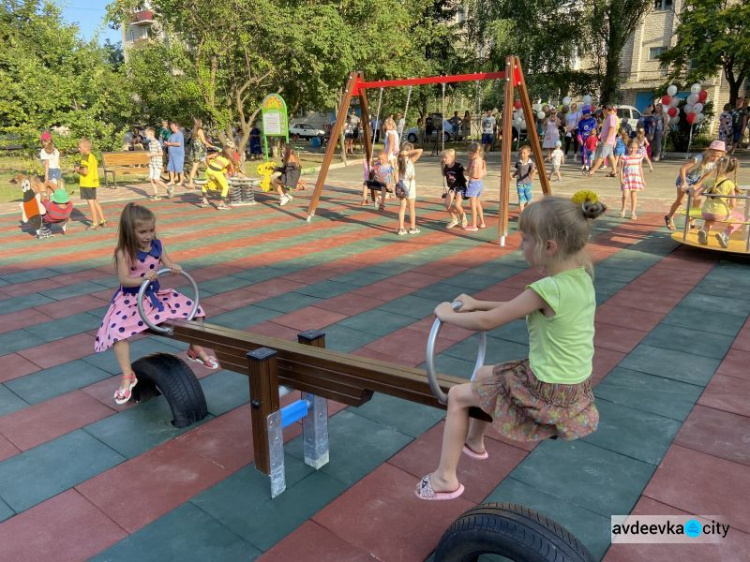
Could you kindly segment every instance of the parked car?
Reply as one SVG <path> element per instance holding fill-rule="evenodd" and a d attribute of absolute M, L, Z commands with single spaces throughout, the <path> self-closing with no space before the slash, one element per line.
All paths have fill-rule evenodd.
<path fill-rule="evenodd" d="M 312 125 L 305 123 L 291 125 L 289 129 L 289 135 L 293 138 L 311 139 L 316 137 L 323 138 L 326 134 L 324 130 L 316 128 Z"/>
<path fill-rule="evenodd" d="M 426 129 L 426 135 L 428 135 L 428 140 L 434 142 L 437 137 L 438 130 L 432 126 L 433 120 L 436 116 L 439 120 L 441 116 L 439 113 L 429 115 L 428 120 L 428 126 Z M 413 127 L 404 132 L 404 138 L 412 143 L 417 143 L 419 139 L 419 131 L 417 127 Z M 443 132 L 446 142 L 450 141 L 452 126 L 448 119 L 443 119 Z"/>
<path fill-rule="evenodd" d="M 640 111 L 636 108 L 632 106 L 628 105 L 618 105 L 616 111 L 618 119 L 628 118 L 628 122 L 633 126 L 635 126 L 635 123 L 640 119 L 641 115 Z"/>

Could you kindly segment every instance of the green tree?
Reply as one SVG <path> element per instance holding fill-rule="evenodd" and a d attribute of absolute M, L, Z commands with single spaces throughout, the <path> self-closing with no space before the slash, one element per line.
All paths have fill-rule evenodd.
<path fill-rule="evenodd" d="M 744 1 L 722 0 L 685 0 L 682 12 L 679 15 L 679 24 L 676 30 L 677 42 L 672 48 L 662 53 L 659 58 L 662 63 L 670 67 L 669 81 L 679 80 L 689 83 L 713 77 L 722 70 L 730 87 L 730 103 L 735 104 L 741 85 L 750 73 L 750 3 Z"/>

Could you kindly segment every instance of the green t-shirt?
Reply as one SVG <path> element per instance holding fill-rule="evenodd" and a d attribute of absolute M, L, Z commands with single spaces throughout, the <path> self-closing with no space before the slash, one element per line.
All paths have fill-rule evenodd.
<path fill-rule="evenodd" d="M 542 311 L 536 311 L 527 316 L 530 346 L 529 358 L 531 370 L 540 381 L 558 384 L 577 384 L 589 378 L 592 372 L 594 327 L 596 304 L 593 281 L 584 268 L 580 267 L 544 278 L 528 286 L 540 296 L 555 313 L 553 317 L 545 317 Z"/>

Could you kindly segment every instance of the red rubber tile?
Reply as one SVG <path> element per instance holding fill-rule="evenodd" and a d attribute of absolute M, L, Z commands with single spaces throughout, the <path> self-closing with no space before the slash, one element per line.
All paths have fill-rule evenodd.
<path fill-rule="evenodd" d="M 88 270 L 80 271 L 75 273 L 63 274 L 55 277 L 55 280 L 62 285 L 68 285 L 80 282 L 85 282 L 103 278 L 115 274 L 114 267 L 110 266 L 103 272 L 102 268 L 86 269 Z"/>
<path fill-rule="evenodd" d="M 617 306 L 606 301 L 605 303 L 597 307 L 596 316 L 596 321 L 600 323 L 605 323 L 628 328 L 634 328 L 646 331 L 652 330 L 663 319 L 664 314 L 660 312 L 651 312 L 630 307 L 621 306 Z"/>
<path fill-rule="evenodd" d="M 100 381 L 99 381 L 80 390 L 85 393 L 102 404 L 116 411 L 123 411 L 131 408 L 135 406 L 134 402 L 130 401 L 122 405 L 118 405 L 114 402 L 113 395 L 119 384 L 120 376 L 114 376 Z"/>
<path fill-rule="evenodd" d="M 409 363 L 399 359 L 394 358 L 393 354 L 380 352 L 366 347 L 362 347 L 352 352 L 353 355 L 375 359 L 382 361 L 413 367 L 424 362 L 424 353 L 423 350 L 421 359 Z"/>
<path fill-rule="evenodd" d="M 446 528 L 463 512 L 475 505 L 462 497 L 449 501 L 427 501 L 418 499 L 414 493 L 418 478 L 387 463 L 382 465 L 313 517 L 314 521 L 345 541 L 381 560 L 392 562 L 411 562 L 424 559 L 432 552 Z"/>
<path fill-rule="evenodd" d="M 74 490 L 68 490 L 0 524 L 0 544 L 2 544 L 2 558 L 16 562 L 36 562 L 41 560 L 72 561 L 86 560 L 124 538 L 128 535 L 103 513 Z"/>
<path fill-rule="evenodd" d="M 352 295 L 348 293 L 331 298 L 316 304 L 318 308 L 339 313 L 348 317 L 371 310 L 387 302 L 378 298 L 374 298 L 361 295 Z M 386 296 L 386 294 L 381 294 L 381 296 Z"/>
<path fill-rule="evenodd" d="M 95 338 L 88 334 L 78 334 L 64 339 L 27 349 L 19 352 L 18 354 L 38 365 L 43 368 L 48 368 L 75 360 L 93 354 Z"/>
<path fill-rule="evenodd" d="M 442 278 L 431 275 L 410 271 L 393 276 L 388 279 L 396 285 L 401 285 L 415 289 L 420 289 L 436 283 L 442 280 Z"/>
<path fill-rule="evenodd" d="M 7 286 L 3 287 L 3 292 L 10 296 L 17 296 L 26 295 L 47 290 L 61 287 L 62 285 L 53 278 L 46 278 Z"/>
<path fill-rule="evenodd" d="M 215 306 L 227 310 L 233 310 L 265 299 L 268 297 L 248 288 L 240 288 L 209 297 L 205 299 L 201 299 L 201 305 Z"/>
<path fill-rule="evenodd" d="M 303 287 L 307 284 L 287 279 L 280 278 L 278 279 L 273 279 L 252 285 L 251 290 L 255 293 L 269 297 L 276 296 L 285 293 L 290 292 Z"/>
<path fill-rule="evenodd" d="M 750 466 L 750 417 L 741 416 L 712 408 L 696 405 L 681 427 L 675 439 L 675 443 L 694 450 Z"/>
<path fill-rule="evenodd" d="M 425 350 L 429 333 L 426 331 L 421 333 L 415 330 L 401 329 L 386 336 L 367 344 L 364 348 L 385 355 L 390 354 L 395 362 L 411 365 L 419 365 L 425 360 Z M 452 345 L 450 341 L 442 339 L 443 350 Z"/>
<path fill-rule="evenodd" d="M 195 447 L 180 441 L 170 441 L 89 480 L 76 487 L 79 492 L 123 528 L 132 533 L 165 514 L 194 496 L 229 476 L 232 472 L 205 457 L 195 454 Z"/>
<path fill-rule="evenodd" d="M 2 365 L 2 370 L 0 370 L 0 383 L 20 377 L 40 370 L 40 367 L 16 353 L 11 354 L 0 357 L 0 365 Z"/>
<path fill-rule="evenodd" d="M 646 331 L 603 323 L 596 323 L 594 343 L 597 348 L 602 348 L 619 352 L 628 353 L 633 350 L 647 334 Z"/>
<path fill-rule="evenodd" d="M 606 304 L 612 306 L 629 308 L 658 313 L 665 314 L 669 313 L 680 301 L 686 293 L 680 292 L 670 293 L 659 290 L 658 292 L 651 292 L 640 287 L 630 285 L 617 293 L 609 299 Z"/>
<path fill-rule="evenodd" d="M 82 295 L 50 303 L 36 307 L 36 310 L 49 316 L 57 319 L 99 308 L 108 304 L 110 299 L 106 301 L 89 295 Z"/>
<path fill-rule="evenodd" d="M 252 332 L 255 333 L 278 338 L 290 341 L 297 341 L 297 335 L 301 332 L 299 330 L 278 324 L 272 321 L 267 321 L 260 324 L 252 326 Z"/>
<path fill-rule="evenodd" d="M 20 449 L 24 451 L 113 414 L 114 410 L 105 406 L 84 392 L 77 390 L 35 405 L 0 418 L 0 432 Z"/>
<path fill-rule="evenodd" d="M 448 324 L 443 324 L 438 342 L 439 346 L 443 340 L 448 340 L 442 350 L 446 349 L 456 342 L 462 341 L 467 338 L 472 336 L 476 333 L 454 325 Z M 431 316 L 418 321 L 405 327 L 404 330 L 412 330 L 424 335 L 426 338 L 434 323 L 435 318 Z"/>
<path fill-rule="evenodd" d="M 537 281 L 544 276 L 539 271 L 534 268 L 529 268 L 518 274 L 504 280 L 502 283 L 503 287 L 517 289 L 517 296 L 526 289 L 528 285 Z"/>
<path fill-rule="evenodd" d="M 493 439 L 485 439 L 485 445 L 490 457 L 483 461 L 475 460 L 463 454 L 459 464 L 458 479 L 467 488 L 462 497 L 474 503 L 481 503 L 498 484 L 528 455 L 524 450 Z M 412 475 L 415 486 L 419 478 L 434 470 L 438 465 L 444 427 L 441 421 L 391 458 L 388 463 Z"/>
<path fill-rule="evenodd" d="M 593 362 L 592 380 L 596 383 L 604 377 L 622 361 L 627 354 L 623 352 L 616 351 L 608 349 L 595 347 Z"/>
<path fill-rule="evenodd" d="M 741 379 L 722 375 L 714 375 L 698 401 L 698 404 L 718 409 L 748 417 L 750 417 L 750 378 Z"/>
<path fill-rule="evenodd" d="M 291 561 L 300 562 L 340 561 L 355 562 L 373 562 L 378 560 L 366 552 L 357 548 L 316 523 L 308 520 L 292 533 L 268 551 L 259 559 L 263 562 L 287 562 Z"/>
<path fill-rule="evenodd" d="M 16 312 L 5 314 L 0 317 L 0 334 L 47 322 L 51 321 L 51 317 L 32 308 L 30 309 L 24 309 Z"/>
<path fill-rule="evenodd" d="M 718 374 L 740 378 L 746 380 L 750 380 L 750 351 L 745 351 L 737 349 L 730 349 L 727 355 L 725 356 L 716 372 Z"/>
<path fill-rule="evenodd" d="M 750 328 L 744 327 L 739 333 L 732 345 L 732 348 L 744 351 L 750 351 Z"/>
<path fill-rule="evenodd" d="M 17 454 L 21 451 L 7 439 L 0 434 L 0 462 Z"/>
<path fill-rule="evenodd" d="M 522 291 L 518 288 L 504 285 L 504 281 L 499 284 L 481 291 L 475 295 L 472 295 L 481 300 L 486 300 L 503 302 L 507 302 L 512 300 L 521 294 Z"/>
<path fill-rule="evenodd" d="M 750 467 L 679 446 L 674 444 L 669 450 L 644 491 L 643 495 L 682 510 L 699 515 L 720 515 L 726 517 L 726 521 L 734 528 L 746 532 L 750 532 L 750 505 L 747 501 L 746 491 L 750 489 Z"/>
<path fill-rule="evenodd" d="M 309 306 L 273 319 L 275 323 L 300 331 L 320 329 L 345 319 L 347 315 L 313 306 Z"/>

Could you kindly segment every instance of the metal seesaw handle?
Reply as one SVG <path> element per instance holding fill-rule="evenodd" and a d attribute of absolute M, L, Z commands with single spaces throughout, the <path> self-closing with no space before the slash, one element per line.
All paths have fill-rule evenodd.
<path fill-rule="evenodd" d="M 159 326 L 152 323 L 145 313 L 143 306 L 144 297 L 151 281 L 147 279 L 144 280 L 140 287 L 137 297 L 137 306 L 140 317 L 152 332 L 153 331 L 161 334 L 170 335 L 174 334 L 172 328 Z M 199 292 L 197 284 L 193 278 L 185 271 L 181 270 L 180 274 L 184 277 L 191 283 L 194 293 L 193 306 L 186 320 L 193 320 L 199 308 Z M 171 268 L 160 268 L 157 273 L 157 277 L 161 276 L 168 273 L 172 273 Z"/>
<path fill-rule="evenodd" d="M 436 318 L 431 329 L 427 342 L 426 353 L 426 370 L 430 387 L 434 395 L 441 404 L 447 404 L 448 397 L 442 390 L 437 382 L 435 365 L 435 350 L 436 344 L 442 324 L 441 320 Z M 486 345 L 487 339 L 486 332 L 478 332 L 479 339 L 477 357 L 471 379 L 474 379 L 479 368 L 483 366 L 486 353 Z M 463 303 L 460 301 L 454 301 L 451 305 L 454 311 L 459 310 Z"/>

